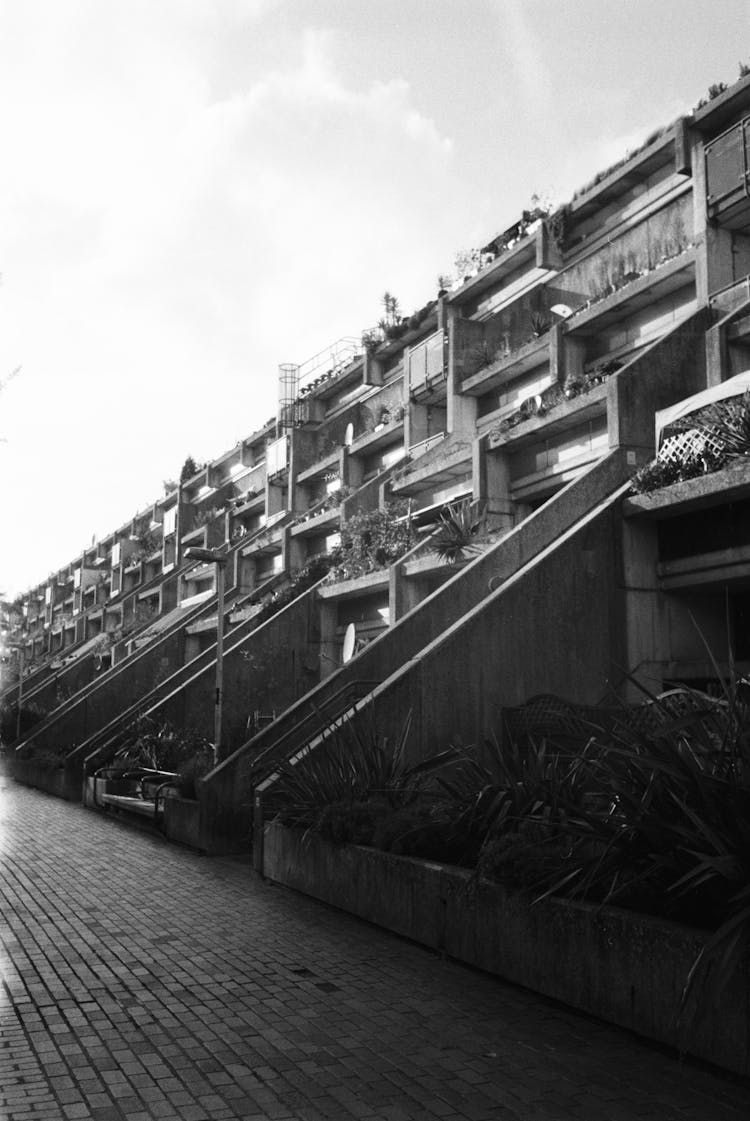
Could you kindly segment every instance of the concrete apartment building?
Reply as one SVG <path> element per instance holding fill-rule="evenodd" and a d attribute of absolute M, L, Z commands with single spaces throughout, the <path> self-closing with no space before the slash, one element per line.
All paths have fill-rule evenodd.
<path fill-rule="evenodd" d="M 279 414 L 19 599 L 9 623 L 25 654 L 24 696 L 44 709 L 45 717 L 16 747 L 63 748 L 67 794 L 80 797 L 81 782 L 136 714 L 147 712 L 212 735 L 217 625 L 216 566 L 187 559 L 191 546 L 219 550 L 227 557 L 224 610 L 225 758 L 203 783 L 191 836 L 207 849 L 231 845 L 252 790 L 255 763 L 289 754 L 318 735 L 320 723 L 370 701 L 385 729 L 412 713 L 415 752 L 433 750 L 455 738 L 474 742 L 499 723 L 502 710 L 545 692 L 594 706 L 615 692 L 628 698 L 639 680 L 657 692 L 674 681 L 706 682 L 714 672 L 708 654 L 750 660 L 750 463 L 634 497 L 629 480 L 656 454 L 656 414 L 708 389 L 740 393 L 750 339 L 750 77 L 667 127 L 553 214 L 531 211 L 480 250 L 477 270 L 404 321 L 393 317 L 379 335 L 341 341 L 304 365 L 279 368 Z M 342 526 L 379 510 L 413 543 L 390 564 L 387 546 L 357 571 L 340 560 L 329 575 L 314 563 L 340 545 Z M 449 565 L 430 547 L 430 535 L 447 505 L 465 500 L 485 515 L 485 530 L 465 561 Z"/>

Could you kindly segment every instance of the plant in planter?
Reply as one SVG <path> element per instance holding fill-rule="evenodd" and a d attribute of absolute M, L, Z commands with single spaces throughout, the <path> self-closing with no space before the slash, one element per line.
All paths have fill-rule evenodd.
<path fill-rule="evenodd" d="M 466 558 L 467 554 L 478 551 L 480 531 L 486 526 L 486 513 L 483 504 L 478 504 L 467 498 L 462 501 L 450 504 L 441 512 L 437 532 L 432 542 L 432 546 L 441 559 L 452 565 Z"/>
<path fill-rule="evenodd" d="M 363 332 L 361 338 L 361 345 L 368 354 L 373 354 L 377 349 L 381 342 L 383 337 L 381 331 L 377 329 L 372 329 Z"/>
<path fill-rule="evenodd" d="M 412 524 L 407 515 L 407 503 L 389 503 L 384 509 L 357 514 L 341 525 L 340 559 L 331 572 L 330 579 L 334 582 L 370 573 L 390 565 L 410 549 L 416 540 Z"/>
<path fill-rule="evenodd" d="M 534 338 L 539 338 L 549 330 L 550 326 L 550 320 L 548 315 L 544 312 L 540 310 L 532 310 L 529 314 L 529 321 Z"/>
<path fill-rule="evenodd" d="M 750 457 L 750 390 L 741 397 L 716 402 L 696 412 L 680 419 L 670 426 L 669 433 L 655 459 L 640 469 L 631 482 L 633 493 L 648 493 L 660 487 L 713 472 L 730 464 Z"/>
<path fill-rule="evenodd" d="M 379 731 L 372 710 L 368 709 L 353 719 L 329 728 L 322 743 L 295 762 L 282 765 L 268 805 L 284 824 L 297 828 L 312 829 L 335 843 L 357 843 L 400 852 L 413 851 L 419 833 L 449 829 L 451 797 L 436 780 L 461 759 L 461 750 L 450 748 L 416 764 L 407 763 L 411 718 L 409 714 L 392 740 Z"/>
<path fill-rule="evenodd" d="M 686 983 L 683 1005 L 698 983 L 709 979 L 716 995 L 727 982 L 750 940 L 750 683 L 734 677 L 725 683 L 719 699 L 685 688 L 649 698 L 648 703 L 634 712 L 623 707 L 619 716 L 600 722 L 594 713 L 587 717 L 583 748 L 574 752 L 553 733 L 529 749 L 539 757 L 542 750 L 568 763 L 563 782 L 550 783 L 548 773 L 533 791 L 533 805 L 516 805 L 500 822 L 515 821 L 515 845 L 485 846 L 484 859 L 502 878 L 517 864 L 524 833 L 533 840 L 532 851 L 523 858 L 526 875 L 532 865 L 537 873 L 530 884 L 536 891 L 625 907 L 701 927 L 712 932 Z M 487 838 L 497 840 L 498 797 L 488 802 Z"/>

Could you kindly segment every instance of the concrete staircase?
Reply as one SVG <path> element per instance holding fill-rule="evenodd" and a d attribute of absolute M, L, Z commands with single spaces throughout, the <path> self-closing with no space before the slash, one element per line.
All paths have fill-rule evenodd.
<path fill-rule="evenodd" d="M 614 549 L 614 509 L 625 492 L 634 468 L 628 449 L 620 447 L 599 460 L 491 548 L 471 562 L 344 665 L 289 708 L 206 777 L 200 788 L 201 830 L 206 849 L 235 848 L 237 834 L 247 829 L 256 789 L 273 774 L 275 766 L 307 744 L 315 743 L 331 710 L 349 687 L 359 694 L 347 711 L 353 712 L 372 702 L 380 729 L 395 735 L 407 712 L 412 712 L 415 756 L 432 752 L 458 735 L 472 740 L 484 735 L 497 719 L 501 704 L 517 703 L 542 687 L 532 688 L 527 666 L 545 625 L 549 630 L 541 648 L 562 644 L 570 632 L 571 595 L 556 596 L 557 611 L 539 595 L 546 583 L 552 591 L 559 577 L 566 586 L 580 571 L 588 533 L 596 535 L 595 550 Z M 593 575 L 584 567 L 585 585 L 574 597 L 581 609 L 597 606 L 599 596 L 585 583 Z M 577 695 L 582 699 L 603 694 L 601 673 L 592 681 L 578 681 Z M 599 594 L 611 598 L 611 576 L 618 570 L 614 560 Z M 553 684 L 565 691 L 565 673 L 553 675 Z M 546 659 L 535 659 L 547 688 Z M 570 669 L 570 658 L 561 654 L 552 662 Z M 497 638 L 513 633 L 513 644 Z M 602 655 L 601 666 L 607 666 L 610 657 Z M 356 683 L 376 683 L 363 690 Z M 613 639 L 608 632 L 601 642 Z"/>

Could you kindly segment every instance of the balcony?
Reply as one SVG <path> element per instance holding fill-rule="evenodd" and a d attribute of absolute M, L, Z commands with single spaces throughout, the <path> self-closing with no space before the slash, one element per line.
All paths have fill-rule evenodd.
<path fill-rule="evenodd" d="M 624 501 L 623 512 L 626 517 L 658 521 L 659 557 L 657 568 L 660 587 L 666 591 L 678 592 L 699 589 L 706 591 L 746 590 L 750 585 L 750 470 L 750 464 L 740 461 L 728 467 L 669 485 L 648 493 L 635 495 Z"/>
<path fill-rule="evenodd" d="M 447 341 L 444 330 L 439 330 L 415 347 L 409 350 L 406 357 L 407 378 L 410 396 L 417 399 L 428 398 L 446 378 L 446 361 L 445 354 Z"/>
<path fill-rule="evenodd" d="M 536 441 L 547 441 L 560 435 L 567 430 L 606 414 L 608 389 L 605 379 L 587 386 L 581 393 L 568 397 L 558 384 L 549 386 L 547 390 L 521 403 L 520 407 L 509 415 L 501 416 L 489 435 L 488 447 L 491 451 L 501 447 L 514 449 Z"/>
<path fill-rule="evenodd" d="M 326 529 L 332 529 L 337 527 L 340 519 L 342 503 L 349 493 L 348 489 L 337 485 L 337 489 L 311 505 L 309 509 L 292 523 L 291 532 L 292 536 L 310 536 L 319 534 Z"/>
<path fill-rule="evenodd" d="M 520 233 L 515 243 L 502 251 L 495 261 L 481 270 L 445 299 L 451 304 L 469 305 L 480 315 L 489 314 L 537 286 L 540 282 L 549 277 L 557 266 L 549 257 L 544 227 L 541 223 Z"/>
<path fill-rule="evenodd" d="M 481 396 L 507 382 L 518 378 L 530 370 L 549 362 L 550 336 L 548 332 L 538 338 L 534 338 L 514 351 L 500 356 L 464 379 L 461 386 L 462 393 L 477 396 Z"/>
<path fill-rule="evenodd" d="M 443 432 L 412 447 L 410 451 L 411 462 L 393 477 L 392 492 L 399 497 L 411 497 L 426 491 L 435 492 L 452 488 L 464 483 L 471 473 L 472 449 L 469 441 L 448 437 Z M 448 500 L 448 496 L 444 496 L 442 501 Z"/>
<path fill-rule="evenodd" d="M 565 333 L 585 336 L 598 334 L 650 307 L 658 301 L 694 283 L 695 267 L 695 249 L 689 248 L 673 259 L 632 280 L 613 292 L 585 306 L 564 322 Z M 684 313 L 693 310 L 692 305 L 685 306 Z"/>
<path fill-rule="evenodd" d="M 379 450 L 401 442 L 403 438 L 404 428 L 404 411 L 401 407 L 389 421 L 382 421 L 375 425 L 373 429 L 364 433 L 353 441 L 350 450 L 351 455 L 368 455 Z"/>
<path fill-rule="evenodd" d="M 705 159 L 708 218 L 729 229 L 744 229 L 750 224 L 750 168 L 748 154 L 750 126 L 750 117 L 746 117 L 705 146 Z"/>

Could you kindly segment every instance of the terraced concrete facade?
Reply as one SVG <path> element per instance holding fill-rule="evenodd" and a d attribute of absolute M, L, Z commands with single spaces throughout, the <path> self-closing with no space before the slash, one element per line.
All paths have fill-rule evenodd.
<path fill-rule="evenodd" d="M 750 501 L 750 473 L 667 489 L 658 502 L 631 498 L 627 481 L 654 455 L 656 412 L 744 371 L 750 328 L 750 230 L 745 119 L 750 117 L 750 79 L 745 78 L 690 116 L 681 118 L 554 213 L 528 212 L 484 247 L 479 271 L 374 337 L 341 341 L 307 364 L 281 367 L 279 413 L 167 494 L 19 599 L 7 621 L 25 652 L 24 694 L 48 713 L 29 738 L 36 748 L 64 748 L 72 793 L 122 733 L 125 720 L 145 711 L 212 734 L 217 611 L 215 566 L 189 561 L 188 548 L 213 548 L 226 556 L 224 759 L 202 786 L 195 834 L 203 848 L 235 845 L 264 767 L 317 734 L 313 711 L 335 714 L 372 701 L 384 725 L 414 713 L 415 752 L 431 750 L 457 735 L 475 739 L 497 723 L 501 709 L 544 691 L 596 705 L 613 689 L 627 696 L 633 676 L 656 690 L 673 681 L 703 682 L 713 673 L 703 640 L 721 660 L 750 658 L 746 629 L 750 573 L 743 503 Z M 314 562 L 338 546 L 342 524 L 400 502 L 415 544 L 392 563 L 315 578 Z M 457 566 L 446 565 L 430 546 L 430 535 L 448 504 L 470 500 L 487 518 L 481 548 Z M 272 600 L 306 567 L 309 579 L 275 614 Z M 354 627 L 354 656 L 344 661 L 344 640 Z M 722 524 L 721 544 L 705 526 Z"/>

